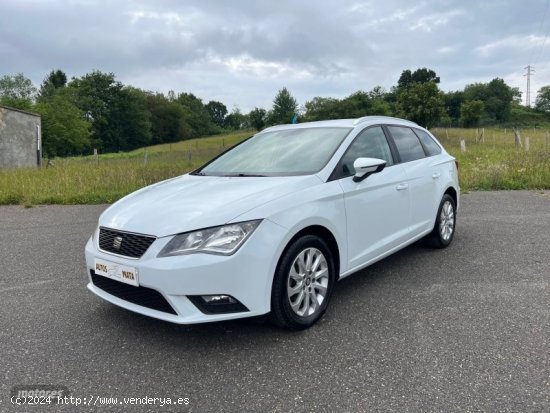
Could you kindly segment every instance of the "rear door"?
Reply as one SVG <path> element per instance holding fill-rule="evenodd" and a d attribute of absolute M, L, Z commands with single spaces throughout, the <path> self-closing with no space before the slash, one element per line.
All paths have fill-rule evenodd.
<path fill-rule="evenodd" d="M 406 175 L 402 166 L 396 163 L 382 127 L 375 126 L 368 128 L 360 133 L 345 153 L 333 174 L 340 184 L 344 193 L 348 240 L 348 261 L 350 269 L 358 267 L 405 241 L 408 237 L 409 213 L 409 193 L 406 186 Z M 353 162 L 360 157 L 368 157 L 386 160 L 387 165 L 383 171 L 374 174 L 359 182 L 353 182 L 354 173 Z"/>
<path fill-rule="evenodd" d="M 442 192 L 438 184 L 442 175 L 442 166 L 435 155 L 438 148 L 441 154 L 441 148 L 432 140 L 434 147 L 425 138 L 432 139 L 426 135 L 421 138 L 426 141 L 426 147 L 419 137 L 421 130 L 402 126 L 388 126 L 387 128 L 399 153 L 401 164 L 406 173 L 409 187 L 411 205 L 410 212 L 410 225 L 411 237 L 432 229 L 439 202 L 439 197 Z"/>

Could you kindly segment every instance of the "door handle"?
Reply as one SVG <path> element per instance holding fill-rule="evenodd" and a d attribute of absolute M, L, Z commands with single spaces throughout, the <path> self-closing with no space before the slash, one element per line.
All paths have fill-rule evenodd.
<path fill-rule="evenodd" d="M 432 179 L 438 179 L 441 175 L 441 173 L 439 172 L 434 172 L 432 175 Z"/>
<path fill-rule="evenodd" d="M 398 184 L 395 189 L 399 191 L 408 189 L 409 185 L 406 183 L 401 183 L 403 184 Z"/>

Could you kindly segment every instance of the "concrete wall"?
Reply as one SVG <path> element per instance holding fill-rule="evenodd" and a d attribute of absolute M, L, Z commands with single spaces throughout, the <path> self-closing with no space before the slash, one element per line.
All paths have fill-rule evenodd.
<path fill-rule="evenodd" d="M 0 168 L 35 167 L 38 165 L 37 152 L 37 131 L 41 126 L 41 119 L 39 115 L 11 108 L 0 106 Z"/>

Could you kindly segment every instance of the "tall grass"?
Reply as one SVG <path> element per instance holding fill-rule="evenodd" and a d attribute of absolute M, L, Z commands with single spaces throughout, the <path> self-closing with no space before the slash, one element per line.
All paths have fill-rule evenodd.
<path fill-rule="evenodd" d="M 432 130 L 445 147 L 459 162 L 459 172 L 461 187 L 465 190 L 537 189 L 550 189 L 550 130 L 527 129 L 520 131 L 523 147 L 516 147 L 513 130 L 509 129 L 485 128 L 482 141 L 478 139 L 482 129 L 439 129 Z M 462 152 L 460 148 L 460 140 L 465 140 L 466 152 Z M 529 137 L 529 150 L 527 151 L 525 145 L 525 139 Z"/>
<path fill-rule="evenodd" d="M 17 169 L 0 171 L 0 204 L 86 204 L 111 203 L 125 195 L 144 186 L 188 172 L 196 168 L 231 146 L 250 136 L 252 132 L 241 132 L 231 134 L 154 146 L 126 153 L 92 156 L 54 159 L 49 167 Z"/>
<path fill-rule="evenodd" d="M 85 204 L 110 203 L 135 190 L 147 185 L 185 173 L 196 168 L 227 148 L 250 136 L 251 132 L 236 133 L 148 147 L 126 153 L 100 155 L 97 159 L 93 156 L 53 159 L 53 165 L 37 169 L 0 170 L 0 204 Z M 450 153 L 459 160 L 459 176 L 463 190 L 525 189 L 550 189 L 550 131 L 521 130 L 522 138 L 529 137 L 530 151 L 515 147 L 513 131 L 503 129 L 485 129 L 484 141 L 477 142 L 475 129 L 440 129 L 432 131 L 441 141 Z M 465 139 L 467 152 L 462 153 L 460 147 L 460 139 Z"/>

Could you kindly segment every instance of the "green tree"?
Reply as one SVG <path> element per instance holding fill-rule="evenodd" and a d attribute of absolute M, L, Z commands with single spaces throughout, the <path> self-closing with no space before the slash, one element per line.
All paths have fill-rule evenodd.
<path fill-rule="evenodd" d="M 399 115 L 404 118 L 412 120 L 422 126 L 431 127 L 437 124 L 444 112 L 444 104 L 443 95 L 434 81 L 423 83 L 414 83 L 399 93 L 396 107 Z"/>
<path fill-rule="evenodd" d="M 460 111 L 461 117 L 460 115 L 461 122 L 464 127 L 473 127 L 478 126 L 479 122 L 483 115 L 485 109 L 485 105 L 483 101 L 479 100 L 474 100 L 461 103 Z"/>
<path fill-rule="evenodd" d="M 374 99 L 376 100 L 372 100 L 369 111 L 368 115 L 391 116 L 392 112 L 390 104 L 384 99 Z"/>
<path fill-rule="evenodd" d="M 190 127 L 185 120 L 185 110 L 183 106 L 160 93 L 149 93 L 147 96 L 147 106 L 151 116 L 152 143 L 176 142 L 185 139 L 191 135 Z"/>
<path fill-rule="evenodd" d="M 110 137 L 115 132 L 111 131 L 113 125 L 110 125 L 110 114 L 112 107 L 112 103 L 115 99 L 116 94 L 122 89 L 122 84 L 116 81 L 113 73 L 105 73 L 98 71 L 94 71 L 79 78 L 73 78 L 68 85 L 68 91 L 71 95 L 74 103 L 84 114 L 85 118 L 91 122 L 91 134 L 92 144 L 102 150 L 112 150 L 111 146 Z"/>
<path fill-rule="evenodd" d="M 363 91 L 358 91 L 353 93 L 347 97 L 341 100 L 339 104 L 340 108 L 340 118 L 358 118 L 364 116 L 370 115 L 371 107 L 372 102 L 369 94 Z"/>
<path fill-rule="evenodd" d="M 214 132 L 216 132 L 215 127 L 211 120 L 208 112 L 205 106 L 200 99 L 191 93 L 180 93 L 176 100 L 184 109 L 185 122 L 189 125 L 189 129 L 187 138 L 194 138 L 208 135 Z"/>
<path fill-rule="evenodd" d="M 512 104 L 519 94 L 519 90 L 509 87 L 501 78 L 496 78 L 487 83 L 478 83 L 467 85 L 464 90 L 464 101 L 472 101 L 476 100 L 484 102 L 485 113 L 489 121 L 496 122 L 507 122 L 510 118 Z"/>
<path fill-rule="evenodd" d="M 370 99 L 374 100 L 379 99 L 383 100 L 385 97 L 387 93 L 385 89 L 381 86 L 375 86 L 372 90 L 368 92 Z"/>
<path fill-rule="evenodd" d="M 422 83 L 433 82 L 437 84 L 440 82 L 440 79 L 433 70 L 425 68 L 420 68 L 412 72 L 408 69 L 403 71 L 398 81 L 397 87 L 400 91 L 410 86 L 415 83 Z"/>
<path fill-rule="evenodd" d="M 31 80 L 27 78 L 21 73 L 14 75 L 6 75 L 0 78 L 0 104 L 26 110 L 31 109 L 36 95 L 36 89 Z"/>
<path fill-rule="evenodd" d="M 95 71 L 73 80 L 68 85 L 68 90 L 75 104 L 84 114 L 85 118 L 91 122 L 92 128 L 92 145 L 109 152 L 128 150 L 147 144 L 151 141 L 151 130 L 150 113 L 147 109 L 147 102 L 145 93 L 137 89 L 125 87 L 120 82 L 116 81 L 113 73 L 106 73 Z"/>
<path fill-rule="evenodd" d="M 537 94 L 536 102 L 535 107 L 537 110 L 545 112 L 550 112 L 550 85 L 546 86 L 544 86 L 540 88 Z"/>
<path fill-rule="evenodd" d="M 219 127 L 223 127 L 224 123 L 224 119 L 228 112 L 227 107 L 223 103 L 216 101 L 209 101 L 205 106 L 208 113 L 212 122 Z"/>
<path fill-rule="evenodd" d="M 45 100 L 36 104 L 34 110 L 40 114 L 42 118 L 43 151 L 49 157 L 60 156 L 77 155 L 82 154 L 89 150 L 91 144 L 90 137 L 90 123 L 84 119 L 83 113 L 72 103 L 67 93 L 60 91 Z"/>
<path fill-rule="evenodd" d="M 37 99 L 39 102 L 47 99 L 53 96 L 57 90 L 66 86 L 67 82 L 67 76 L 63 71 L 59 70 L 52 70 L 45 78 L 42 84 L 38 93 Z"/>
<path fill-rule="evenodd" d="M 386 116 L 391 114 L 391 108 L 389 103 L 385 100 L 386 96 L 385 90 L 380 87 L 376 87 L 368 92 L 358 91 L 342 99 L 316 97 L 304 104 L 305 111 L 304 119 L 308 121 L 313 121 L 334 119 L 347 118 L 355 118 L 372 115 L 381 115 Z"/>
<path fill-rule="evenodd" d="M 117 135 L 111 135 L 111 150 L 129 150 L 149 145 L 152 139 L 151 130 L 151 115 L 147 107 L 146 94 L 140 89 L 129 86 L 124 86 L 115 96 L 109 116 L 109 122 L 112 131 L 117 131 Z"/>
<path fill-rule="evenodd" d="M 280 124 L 287 124 L 291 122 L 293 117 L 297 114 L 298 106 L 296 99 L 293 97 L 286 87 L 283 87 L 283 89 L 279 90 L 275 97 L 273 103 L 273 107 L 269 115 L 269 123 L 273 125 Z"/>
<path fill-rule="evenodd" d="M 413 83 L 412 78 L 412 74 L 411 70 L 407 69 L 403 70 L 398 80 L 397 87 L 399 90 L 405 89 L 411 85 Z"/>
<path fill-rule="evenodd" d="M 419 68 L 412 73 L 412 81 L 415 83 L 422 83 L 433 82 L 437 84 L 441 83 L 440 82 L 440 78 L 436 75 L 436 72 L 430 69 L 424 68 Z"/>
<path fill-rule="evenodd" d="M 262 130 L 265 126 L 267 113 L 265 109 L 256 107 L 248 113 L 248 118 L 251 126 L 257 130 Z"/>
<path fill-rule="evenodd" d="M 503 79 L 495 78 L 488 83 L 487 87 L 490 98 L 485 103 L 487 113 L 493 117 L 499 122 L 507 121 L 510 116 L 511 106 L 515 96 L 514 90 L 505 83 Z"/>
<path fill-rule="evenodd" d="M 489 98 L 488 94 L 487 85 L 482 83 L 472 83 L 474 84 L 469 84 L 465 86 L 464 91 L 464 101 L 476 100 L 485 101 Z"/>
<path fill-rule="evenodd" d="M 381 86 L 376 86 L 370 91 L 368 93 L 371 103 L 370 104 L 369 115 L 374 115 L 389 116 L 392 114 L 392 110 L 390 102 L 388 100 L 389 93 Z"/>
<path fill-rule="evenodd" d="M 450 92 L 444 93 L 445 110 L 452 123 L 453 122 L 458 123 L 461 115 L 461 106 L 464 101 L 464 92 L 460 91 Z"/>
<path fill-rule="evenodd" d="M 229 129 L 236 130 L 243 129 L 246 125 L 247 120 L 247 116 L 241 113 L 240 109 L 237 107 L 235 107 L 230 114 L 225 117 L 225 127 Z"/>
<path fill-rule="evenodd" d="M 340 102 L 338 99 L 332 98 L 319 97 L 315 97 L 311 100 L 306 102 L 304 106 L 305 109 L 304 120 L 309 121 L 314 121 L 336 119 L 340 117 L 340 110 L 339 106 Z"/>

